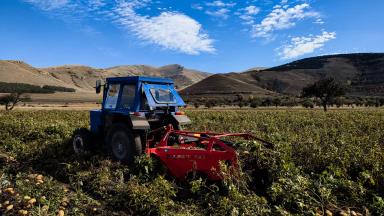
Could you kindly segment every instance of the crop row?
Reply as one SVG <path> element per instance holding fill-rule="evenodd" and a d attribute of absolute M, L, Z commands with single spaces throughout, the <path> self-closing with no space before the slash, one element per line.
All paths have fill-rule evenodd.
<path fill-rule="evenodd" d="M 134 214 L 157 215 L 244 215 L 297 214 L 301 215 L 346 214 L 368 214 L 379 215 L 384 212 L 384 110 L 334 111 L 326 113 L 319 111 L 281 110 L 276 111 L 260 110 L 224 111 L 202 110 L 186 111 L 194 123 L 185 129 L 200 131 L 237 132 L 249 132 L 275 144 L 273 149 L 264 148 L 258 141 L 237 141 L 236 146 L 241 162 L 242 174 L 236 177 L 224 174 L 224 181 L 229 191 L 228 196 L 223 196 L 215 185 L 206 184 L 202 179 L 198 179 L 187 185 L 178 182 L 156 170 L 152 160 L 142 157 L 137 158 L 135 166 L 129 167 L 110 161 L 107 155 L 101 150 L 84 157 L 74 155 L 69 142 L 74 129 L 88 126 L 89 112 L 79 111 L 56 111 L 0 112 L 0 211 L 9 214 L 53 215 L 88 215 L 92 214 L 109 215 L 129 215 Z"/>

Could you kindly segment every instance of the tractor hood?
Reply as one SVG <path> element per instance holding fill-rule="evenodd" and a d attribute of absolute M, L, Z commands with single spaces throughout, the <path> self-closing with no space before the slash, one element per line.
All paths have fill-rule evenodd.
<path fill-rule="evenodd" d="M 178 93 L 175 89 L 173 84 L 166 84 L 168 85 L 160 84 L 152 84 L 144 83 L 143 85 L 143 89 L 147 98 L 148 104 L 150 107 L 169 106 L 185 106 L 184 102 Z"/>

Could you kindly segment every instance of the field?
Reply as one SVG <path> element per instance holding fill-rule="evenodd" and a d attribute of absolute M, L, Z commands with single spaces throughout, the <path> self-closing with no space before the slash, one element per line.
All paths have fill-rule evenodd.
<path fill-rule="evenodd" d="M 74 128 L 88 126 L 88 111 L 22 111 L 0 112 L 0 214 L 13 215 L 184 215 L 346 215 L 382 215 L 384 211 L 384 110 L 376 109 L 331 111 L 327 113 L 317 110 L 191 110 L 186 112 L 194 122 L 188 129 L 224 132 L 250 132 L 273 143 L 274 149 L 266 149 L 256 141 L 240 141 L 236 144 L 241 162 L 242 174 L 236 177 L 228 175 L 223 167 L 224 182 L 230 192 L 226 197 L 213 185 L 206 185 L 202 179 L 198 179 L 187 185 L 178 182 L 154 169 L 152 161 L 143 157 L 137 158 L 135 167 L 129 167 L 111 161 L 100 150 L 89 156 L 79 157 L 73 154 L 69 141 Z"/>

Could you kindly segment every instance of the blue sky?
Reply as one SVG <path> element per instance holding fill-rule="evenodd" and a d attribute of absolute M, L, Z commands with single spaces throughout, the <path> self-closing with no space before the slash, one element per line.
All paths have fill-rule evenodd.
<path fill-rule="evenodd" d="M 305 57 L 328 54 L 356 52 L 384 52 L 384 0 L 378 0 L 242 0 L 238 1 L 220 0 L 195 1 L 191 0 L 67 0 L 0 0 L 0 59 L 22 60 L 36 67 L 42 67 L 67 64 L 81 64 L 101 68 L 119 65 L 144 64 L 159 66 L 175 63 L 181 64 L 186 67 L 214 73 L 221 72 L 242 71 L 254 67 L 278 65 Z"/>

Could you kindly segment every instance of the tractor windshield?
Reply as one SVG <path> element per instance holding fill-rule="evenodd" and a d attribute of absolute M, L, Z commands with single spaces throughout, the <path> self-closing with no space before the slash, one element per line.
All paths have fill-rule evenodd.
<path fill-rule="evenodd" d="M 158 104 L 159 103 L 175 103 L 176 101 L 175 97 L 169 89 L 156 88 L 152 88 L 151 87 L 150 92 L 152 96 Z"/>
<path fill-rule="evenodd" d="M 149 107 L 157 107 L 178 106 L 185 106 L 184 102 L 178 93 L 175 89 L 173 85 L 165 84 L 159 84 L 145 83 L 144 85 L 143 83 L 143 88 Z"/>

